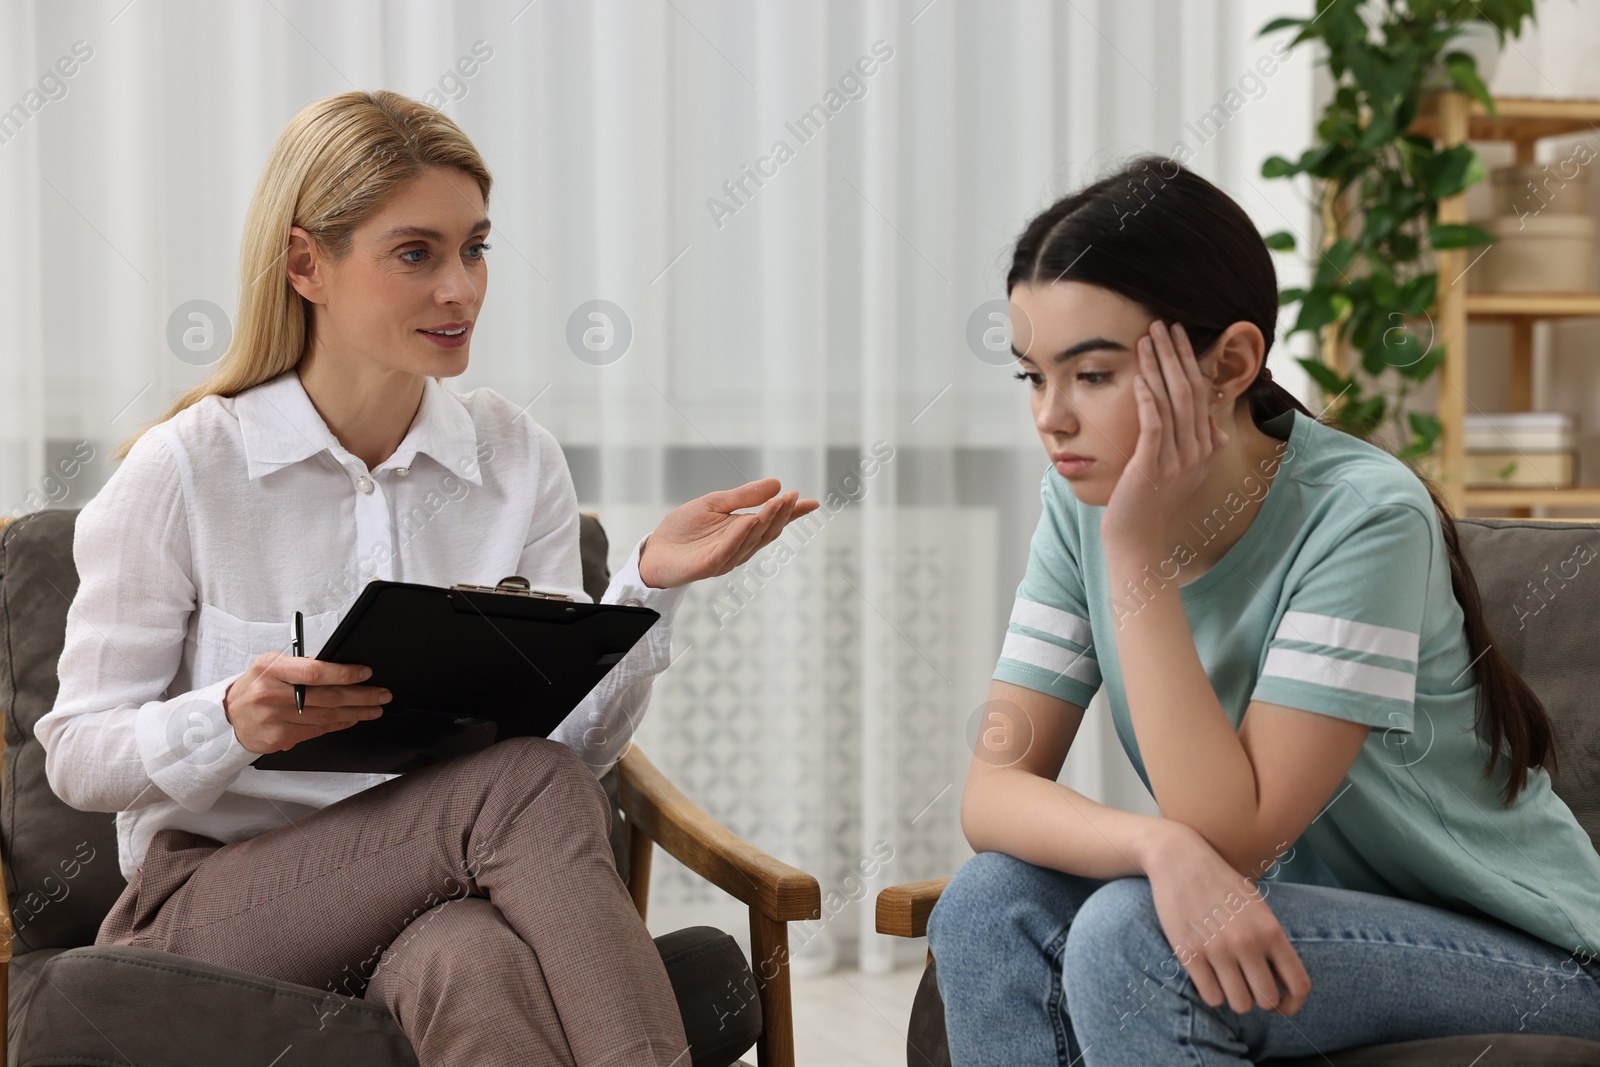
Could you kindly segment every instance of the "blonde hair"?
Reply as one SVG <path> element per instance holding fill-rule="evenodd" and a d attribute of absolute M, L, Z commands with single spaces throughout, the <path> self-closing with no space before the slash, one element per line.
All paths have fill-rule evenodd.
<path fill-rule="evenodd" d="M 298 365 L 309 341 L 310 307 L 290 284 L 284 266 L 291 225 L 302 226 L 335 261 L 349 253 L 355 229 L 372 216 L 398 188 L 431 167 L 456 168 L 475 180 L 487 205 L 492 179 L 479 153 L 462 130 L 437 109 L 389 90 L 347 92 L 307 104 L 284 128 L 271 151 L 251 201 L 241 247 L 239 301 L 233 338 L 210 378 L 179 396 L 164 415 L 143 427 L 112 451 L 112 459 L 121 460 L 148 429 L 168 420 L 209 395 L 231 397 Z"/>

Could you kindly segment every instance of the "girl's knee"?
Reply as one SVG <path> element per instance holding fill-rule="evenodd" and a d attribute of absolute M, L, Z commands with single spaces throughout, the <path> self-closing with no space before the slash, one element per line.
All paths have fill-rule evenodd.
<path fill-rule="evenodd" d="M 1027 925 L 1020 921 L 1019 910 L 1048 909 L 1050 872 L 1008 854 L 999 852 L 980 852 L 966 861 L 946 885 L 929 917 L 927 930 L 930 949 L 936 957 L 948 956 L 963 943 L 989 945 L 996 939 Z"/>
<path fill-rule="evenodd" d="M 1155 909 L 1149 881 L 1141 876 L 1111 880 L 1091 894 L 1082 904 L 1067 936 L 1063 960 L 1069 978 L 1074 973 L 1085 976 L 1104 975 L 1109 967 L 1125 964 L 1154 969 L 1172 952 Z"/>

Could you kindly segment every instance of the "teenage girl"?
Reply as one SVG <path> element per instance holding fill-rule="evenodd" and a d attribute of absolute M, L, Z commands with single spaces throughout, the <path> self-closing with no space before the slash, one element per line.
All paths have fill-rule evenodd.
<path fill-rule="evenodd" d="M 1266 372 L 1280 301 L 1270 252 L 1242 208 L 1175 160 L 1149 155 L 1045 209 L 1021 234 L 1008 276 L 1015 355 L 1050 466 L 1041 481 L 1042 510 L 997 667 L 961 808 L 964 833 L 977 854 L 959 869 L 931 914 L 928 931 L 954 1064 L 1230 1065 L 1431 1036 L 1516 1031 L 1600 1038 L 1600 855 L 1551 784 L 1556 742 L 1547 712 L 1492 641 L 1452 520 L 1432 488 L 1390 453 L 1320 422 Z M 1055 781 L 1091 698 L 1104 685 L 1119 740 L 1162 813 L 1154 817 L 1110 809 Z"/>
<path fill-rule="evenodd" d="M 380 715 L 391 694 L 367 681 L 367 667 L 285 655 L 287 619 L 305 607 L 309 648 L 318 649 L 367 577 L 432 584 L 492 584 L 510 573 L 583 602 L 574 484 L 559 444 L 522 406 L 486 388 L 455 394 L 441 380 L 464 373 L 487 291 L 490 175 L 470 139 L 438 110 L 389 91 L 345 93 L 309 104 L 285 127 L 268 159 L 246 221 L 237 334 L 212 376 L 119 452 L 126 459 L 76 519 L 73 551 L 81 583 L 68 614 L 57 704 L 37 725 L 52 788 L 74 808 L 117 812 L 119 859 L 129 884 L 100 929 L 96 943 L 147 946 L 328 991 L 326 1017 L 360 996 L 392 1013 L 423 1065 L 686 1065 L 686 1033 L 662 960 L 617 873 L 609 843 L 611 808 L 598 778 L 619 759 L 670 655 L 672 617 L 690 582 L 728 572 L 819 505 L 766 479 L 689 501 L 638 544 L 601 599 L 656 608 L 663 617 L 549 738 L 516 738 L 403 775 L 257 770 L 255 758 Z M 236 1062 L 269 1062 L 281 1048 L 240 1050 Z"/>

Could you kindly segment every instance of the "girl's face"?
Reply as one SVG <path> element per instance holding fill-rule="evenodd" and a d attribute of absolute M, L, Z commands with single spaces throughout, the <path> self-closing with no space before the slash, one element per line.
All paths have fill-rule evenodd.
<path fill-rule="evenodd" d="M 1035 426 L 1057 472 L 1069 480 L 1075 497 L 1085 505 L 1104 506 L 1136 447 L 1140 429 L 1132 383 L 1138 371 L 1137 344 L 1154 320 L 1140 305 L 1108 290 L 1081 282 L 1067 281 L 1035 285 L 1019 283 L 1010 294 L 1013 349 L 1018 358 L 1018 376 L 1028 382 Z M 1208 359 L 1201 355 L 1202 373 L 1209 369 Z"/>
<path fill-rule="evenodd" d="M 315 275 L 296 282 L 296 288 L 318 305 L 315 328 L 319 346 L 366 357 L 367 361 L 393 370 L 440 377 L 459 376 L 467 367 L 471 337 L 486 293 L 488 269 L 484 254 L 490 224 L 478 185 L 469 175 L 457 169 L 434 167 L 402 186 L 380 210 L 355 230 L 349 254 L 336 262 L 317 250 Z M 291 241 L 291 255 L 306 243 Z"/>

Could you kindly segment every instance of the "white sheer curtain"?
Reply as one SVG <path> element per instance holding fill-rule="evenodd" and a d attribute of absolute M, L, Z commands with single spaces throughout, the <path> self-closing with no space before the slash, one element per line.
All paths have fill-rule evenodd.
<path fill-rule="evenodd" d="M 0 352 L 0 500 L 9 514 L 84 503 L 110 474 L 109 449 L 209 370 L 168 336 L 175 312 L 198 299 L 233 313 L 241 221 L 272 138 L 307 101 L 353 88 L 391 88 L 441 105 L 475 140 L 494 172 L 492 281 L 469 371 L 452 388 L 492 387 L 519 402 L 563 441 L 584 508 L 599 511 L 615 546 L 629 546 L 671 507 L 698 494 L 770 475 L 826 503 L 814 520 L 732 576 L 695 588 L 681 609 L 676 654 L 636 740 L 689 794 L 730 827 L 822 880 L 825 916 L 792 932 L 801 971 L 843 962 L 882 971 L 923 951 L 873 934 L 871 897 L 885 884 L 949 875 L 969 853 L 958 827 L 969 719 L 983 699 L 1039 508 L 1038 481 L 1045 468 L 1021 386 L 968 345 L 969 317 L 1002 293 L 1009 245 L 1034 211 L 1138 151 L 1187 149 L 1193 166 L 1236 196 L 1265 232 L 1313 226 L 1303 193 L 1257 176 L 1263 157 L 1301 151 L 1313 122 L 1313 55 L 1306 48 L 1259 74 L 1274 42 L 1254 35 L 1272 16 L 1308 10 L 1306 0 L 1073 0 L 731 3 L 705 0 L 426 2 L 291 0 L 233 3 L 110 0 L 86 4 L 9 3 L 0 51 L 0 183 L 0 316 L 12 335 Z M 1096 702 L 1063 779 L 1109 804 L 1153 811 Z M 658 855 L 651 927 L 712 922 L 746 939 L 742 910 Z M 1274 372 L 1296 382 L 1290 351 L 1278 351 Z M 1283 284 L 1296 284 L 1300 267 L 1283 260 Z"/>

